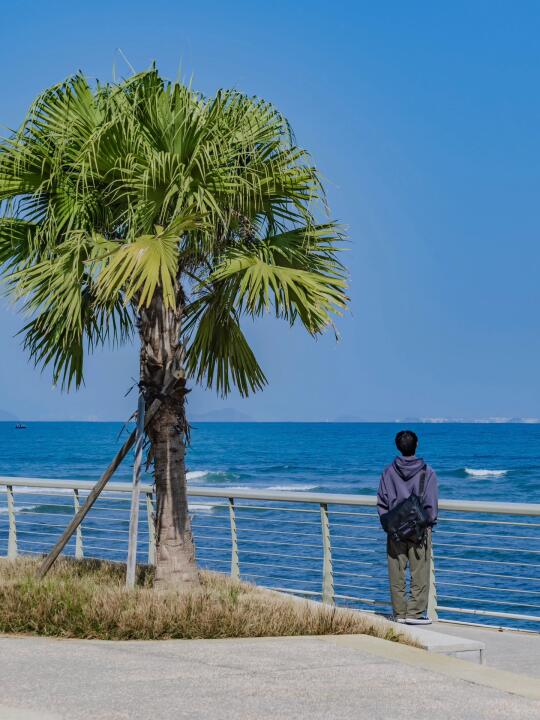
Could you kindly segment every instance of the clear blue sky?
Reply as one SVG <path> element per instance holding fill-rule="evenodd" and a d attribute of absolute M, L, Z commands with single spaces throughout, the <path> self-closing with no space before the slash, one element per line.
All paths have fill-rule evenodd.
<path fill-rule="evenodd" d="M 221 87 L 234 87 L 272 101 L 290 118 L 299 142 L 311 152 L 325 176 L 333 214 L 348 226 L 351 243 L 347 258 L 351 274 L 351 314 L 339 323 L 343 341 L 336 345 L 330 335 L 315 343 L 299 329 L 293 330 L 269 320 L 248 330 L 271 384 L 266 391 L 244 402 L 234 396 L 223 403 L 211 394 L 194 390 L 189 404 L 192 412 L 205 412 L 226 405 L 261 419 L 325 419 L 347 414 L 375 420 L 407 416 L 540 416 L 539 245 L 540 135 L 540 5 L 536 2 L 289 2 L 221 2 L 189 3 L 158 0 L 72 3 L 51 1 L 5 3 L 0 30 L 0 124 L 15 127 L 38 91 L 79 69 L 105 80 L 128 70 L 116 50 L 119 46 L 138 70 L 156 59 L 163 74 L 175 77 L 180 65 L 198 89 L 210 93 Z M 87 388 L 66 397 L 52 387 L 49 373 L 41 375 L 28 366 L 15 333 L 22 321 L 4 303 L 0 308 L 1 377 L 0 407 L 26 419 L 116 419 L 128 416 L 136 399 L 123 396 L 138 371 L 135 348 L 100 354 L 88 363 Z"/>

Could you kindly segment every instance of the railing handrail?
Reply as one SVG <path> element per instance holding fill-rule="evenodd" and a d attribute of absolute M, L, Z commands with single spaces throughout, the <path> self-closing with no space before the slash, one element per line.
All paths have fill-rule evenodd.
<path fill-rule="evenodd" d="M 27 487 L 43 488 L 46 489 L 91 490 L 94 486 L 96 482 L 64 479 L 21 477 L 0 476 L 0 486 Z M 128 492 L 132 491 L 132 482 L 111 482 L 106 486 L 105 491 Z M 141 483 L 141 492 L 153 492 L 153 485 L 146 483 Z"/>
<path fill-rule="evenodd" d="M 188 486 L 187 495 L 195 497 L 216 497 L 226 499 L 233 497 L 237 499 L 315 504 L 363 506 L 376 506 L 377 500 L 376 495 L 361 495 L 330 493 L 315 493 L 300 491 L 261 490 L 243 489 L 237 486 L 225 487 Z M 490 501 L 450 500 L 441 499 L 439 503 L 439 509 L 455 512 L 529 516 L 540 517 L 540 503 L 511 503 Z M 39 478 L 0 476 L 0 486 L 20 486 L 53 489 L 68 489 L 89 490 L 93 488 L 95 482 Z M 107 487 L 107 491 L 131 492 L 133 484 L 125 482 L 111 482 Z M 153 484 L 141 483 L 141 492 L 149 493 L 153 491 Z"/>
<path fill-rule="evenodd" d="M 375 579 L 372 575 L 373 555 L 344 559 L 343 554 L 349 547 L 349 540 L 357 538 L 356 553 L 375 553 L 374 549 L 363 546 L 363 541 L 372 542 L 372 537 L 363 537 L 364 529 L 377 529 L 372 523 L 366 524 L 365 516 L 375 519 L 376 494 L 366 495 L 244 488 L 237 486 L 188 486 L 187 493 L 190 498 L 200 498 L 205 506 L 192 503 L 193 520 L 202 531 L 203 562 L 216 561 L 220 573 L 229 559 L 212 555 L 222 546 L 224 524 L 210 522 L 209 517 L 223 521 L 228 515 L 230 536 L 230 572 L 233 577 L 243 577 L 268 587 L 306 596 L 320 596 L 326 603 L 353 602 L 369 606 L 390 606 L 369 583 Z M 438 619 L 437 611 L 523 622 L 540 622 L 540 615 L 532 615 L 530 609 L 539 609 L 538 590 L 529 588 L 531 582 L 540 582 L 536 572 L 540 564 L 530 561 L 516 562 L 511 554 L 514 546 L 493 545 L 492 534 L 448 531 L 444 525 L 442 534 L 472 536 L 467 545 L 457 541 L 436 543 L 437 554 L 431 555 L 428 608 L 429 618 Z M 7 533 L 6 557 L 15 559 L 20 552 L 39 554 L 62 526 L 65 517 L 78 512 L 80 505 L 79 491 L 90 493 L 96 483 L 86 480 L 8 476 L 0 476 L 0 496 L 6 495 L 7 515 L 2 516 L 2 530 Z M 540 523 L 511 516 L 540 517 L 540 504 L 461 500 L 441 500 L 439 506 L 443 512 L 471 514 L 470 517 L 442 517 L 443 522 L 493 526 L 520 527 L 518 536 L 523 546 L 529 537 L 522 528 L 538 531 Z M 457 584 L 445 578 L 445 573 L 454 572 L 445 565 L 436 569 L 434 561 L 469 562 L 490 564 L 489 568 L 504 565 L 528 568 L 527 577 L 516 577 L 529 584 L 516 597 L 514 587 L 510 600 L 483 598 L 477 591 L 506 592 L 499 581 L 463 582 L 465 597 L 455 597 L 455 590 L 437 597 L 436 574 L 441 573 L 440 589 Z M 110 529 L 110 522 L 102 527 L 78 527 L 74 549 L 75 557 L 101 557 L 101 551 L 109 553 L 111 544 L 100 534 L 109 531 L 117 541 L 128 532 L 124 529 Z M 31 494 L 62 497 L 61 513 L 51 519 L 51 507 L 42 513 L 43 524 L 51 523 L 51 532 L 35 525 L 32 515 L 39 515 L 34 507 L 17 506 L 23 491 Z M 298 545 L 297 537 L 307 552 L 297 557 L 308 561 L 307 568 L 313 574 L 313 563 L 321 561 L 318 554 L 322 548 L 322 581 L 311 576 L 287 588 L 282 583 L 292 582 L 289 571 L 302 568 L 288 567 L 295 558 L 287 546 Z M 145 496 L 147 528 L 143 542 L 147 544 L 147 563 L 155 564 L 155 489 L 152 482 L 141 483 L 140 490 Z M 119 495 L 130 499 L 133 487 L 132 482 L 110 482 L 103 490 L 110 503 L 105 502 L 100 512 L 113 507 L 115 522 L 128 506 Z M 256 512 L 271 510 L 297 518 L 284 520 L 282 527 L 275 527 L 276 518 L 267 519 L 270 527 L 247 528 L 236 520 L 249 519 Z M 351 538 L 352 516 L 359 517 L 360 535 Z M 514 550 L 539 556 L 540 549 L 535 546 Z M 225 512 L 199 514 L 199 507 L 219 508 Z M 513 571 L 508 574 L 492 573 L 495 578 L 515 580 Z M 204 557 L 204 538 L 219 540 L 206 546 L 211 558 Z M 488 571 L 482 568 L 475 570 L 466 573 L 485 577 Z M 493 551 L 504 555 L 486 558 L 484 551 Z M 487 538 L 488 546 L 475 544 L 477 538 Z M 470 557 L 469 551 L 476 547 L 482 556 Z M 455 556 L 455 549 L 463 549 L 465 557 Z M 275 565 L 278 557 L 288 558 L 286 563 Z M 71 495 L 72 511 L 63 500 Z M 218 527 L 216 539 L 207 530 Z M 467 596 L 468 589 L 475 589 L 474 596 Z M 454 605 L 455 600 L 466 605 L 461 607 Z M 501 538 L 515 537 L 505 532 Z M 278 574 L 277 568 L 285 573 L 285 578 Z M 319 582 L 322 592 L 314 591 Z M 521 612 L 506 612 L 517 607 Z M 530 535 L 538 543 L 540 537 Z M 451 548 L 447 558 L 445 548 Z"/>

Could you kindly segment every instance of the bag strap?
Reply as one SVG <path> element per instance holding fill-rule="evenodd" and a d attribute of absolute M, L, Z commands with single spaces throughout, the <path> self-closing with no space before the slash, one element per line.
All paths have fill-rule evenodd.
<path fill-rule="evenodd" d="M 419 490 L 419 496 L 422 501 L 424 497 L 424 495 L 425 484 L 427 469 L 427 465 L 423 465 L 425 466 L 422 469 L 422 473 L 420 481 Z"/>

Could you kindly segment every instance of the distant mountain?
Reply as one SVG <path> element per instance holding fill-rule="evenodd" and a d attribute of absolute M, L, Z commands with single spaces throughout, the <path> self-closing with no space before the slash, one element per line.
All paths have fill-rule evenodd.
<path fill-rule="evenodd" d="M 9 422 L 14 422 L 18 421 L 18 418 L 10 412 L 0 409 L 0 422 L 4 421 Z"/>
<path fill-rule="evenodd" d="M 370 422 L 359 416 L 351 415 L 339 415 L 330 422 L 341 423 L 355 423 Z"/>
<path fill-rule="evenodd" d="M 252 422 L 255 420 L 252 417 L 240 411 L 233 408 L 223 408 L 200 414 L 196 414 L 190 417 L 191 422 Z"/>
<path fill-rule="evenodd" d="M 405 418 L 394 421 L 402 424 L 409 423 L 439 424 L 444 423 L 473 424 L 540 424 L 540 419 L 533 417 L 484 417 L 462 418 L 443 417 Z"/>

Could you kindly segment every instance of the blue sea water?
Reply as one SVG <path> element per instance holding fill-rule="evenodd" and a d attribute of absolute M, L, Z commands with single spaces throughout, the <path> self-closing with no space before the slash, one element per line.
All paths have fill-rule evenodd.
<path fill-rule="evenodd" d="M 196 484 L 228 485 L 365 494 L 375 493 L 381 469 L 395 456 L 393 439 L 398 428 L 394 423 L 203 423 L 194 425 L 187 463 Z M 540 425 L 510 424 L 424 424 L 410 426 L 420 437 L 419 453 L 437 470 L 441 496 L 447 498 L 540 502 Z M 121 423 L 28 423 L 27 430 L 16 430 L 13 423 L 0 423 L 0 475 L 91 480 L 97 478 L 127 436 Z M 119 470 L 115 479 L 130 480 L 131 468 L 128 460 Z"/>
<path fill-rule="evenodd" d="M 325 423 L 203 423 L 194 425 L 187 461 L 190 485 L 375 495 L 381 470 L 393 458 L 396 423 L 329 424 Z M 439 602 L 441 606 L 540 616 L 540 522 L 526 517 L 521 527 L 469 523 L 474 516 L 443 515 L 434 536 Z M 438 472 L 441 498 L 540 503 L 540 425 L 508 424 L 426 424 L 410 426 L 420 435 L 419 452 Z M 320 508 L 306 506 L 284 525 L 280 503 L 265 511 L 241 502 L 237 512 L 241 571 L 244 578 L 270 586 L 320 593 L 321 585 Z M 128 434 L 119 423 L 28 423 L 27 430 L 16 430 L 12 423 L 0 423 L 0 475 L 83 480 L 96 480 Z M 341 603 L 378 610 L 388 602 L 383 536 L 373 513 L 350 512 L 350 507 L 333 507 L 330 514 L 334 563 L 334 584 Z M 73 512 L 70 496 L 44 501 L 28 493 L 18 498 L 18 547 L 26 552 L 43 552 L 59 534 Z M 112 559 L 125 560 L 129 507 L 128 497 L 99 501 L 83 528 L 85 553 Z M 197 500 L 191 504 L 199 563 L 206 568 L 228 571 L 231 552 L 227 502 L 215 501 L 207 505 Z M 449 618 L 540 629 L 540 623 L 503 620 L 488 616 L 465 616 L 446 610 Z M 0 492 L 0 554 L 5 554 L 8 532 L 4 498 Z M 114 479 L 131 480 L 131 458 L 127 459 Z M 141 521 L 141 552 L 147 548 L 143 517 Z"/>

